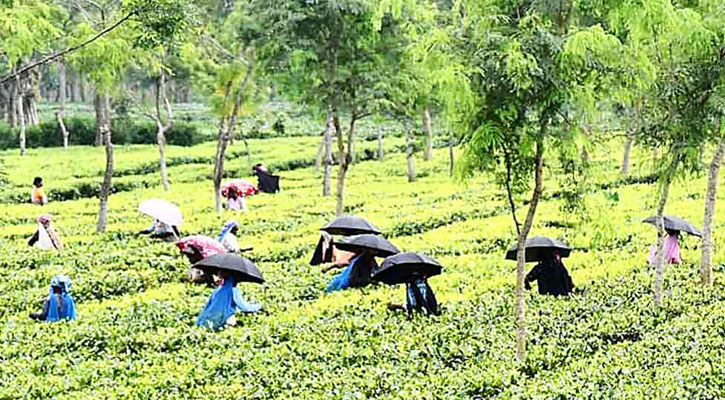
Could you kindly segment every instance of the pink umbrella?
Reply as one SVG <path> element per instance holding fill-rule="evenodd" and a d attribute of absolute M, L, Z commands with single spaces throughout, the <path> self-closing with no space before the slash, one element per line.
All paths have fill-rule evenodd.
<path fill-rule="evenodd" d="M 221 192 L 222 196 L 227 197 L 230 188 L 232 188 L 241 196 L 250 196 L 258 193 L 259 189 L 255 185 L 248 181 L 243 179 L 234 179 L 224 183 L 221 187 Z"/>
<path fill-rule="evenodd" d="M 201 235 L 193 235 L 180 239 L 176 244 L 179 249 L 182 253 L 189 252 L 198 251 L 202 256 L 204 258 L 217 254 L 225 253 L 226 251 L 222 244 L 210 237 Z"/>

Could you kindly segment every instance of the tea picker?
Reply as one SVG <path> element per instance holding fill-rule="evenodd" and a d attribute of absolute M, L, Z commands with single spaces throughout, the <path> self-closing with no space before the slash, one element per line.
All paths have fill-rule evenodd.
<path fill-rule="evenodd" d="M 154 219 L 152 225 L 147 229 L 140 232 L 142 234 L 149 234 L 154 238 L 164 239 L 170 241 L 175 241 L 179 239 L 181 235 L 179 229 L 183 222 L 183 215 L 177 206 L 167 201 L 159 199 L 152 199 L 139 204 L 139 212 Z"/>
<path fill-rule="evenodd" d="M 527 290 L 531 289 L 530 282 L 537 281 L 538 291 L 541 294 L 545 294 L 557 296 L 570 294 L 574 289 L 574 284 L 561 259 L 569 256 L 572 250 L 569 246 L 560 241 L 545 237 L 538 236 L 527 239 L 524 245 L 525 249 L 525 262 L 540 262 L 526 275 L 524 283 Z M 515 261 L 517 258 L 517 248 L 514 246 L 506 252 L 506 259 Z"/>
<path fill-rule="evenodd" d="M 236 211 L 248 212 L 248 209 L 246 201 L 246 197 L 259 193 L 259 189 L 249 181 L 242 179 L 234 179 L 224 183 L 221 187 L 221 195 L 227 199 L 226 206 L 227 210 Z"/>
<path fill-rule="evenodd" d="M 426 279 L 440 274 L 443 267 L 435 260 L 425 255 L 411 252 L 397 254 L 386 258 L 380 267 L 373 271 L 372 279 L 390 285 L 406 284 L 406 308 L 410 318 L 415 310 L 422 311 L 428 315 L 439 315 L 438 304 L 432 289 Z M 390 308 L 398 308 L 397 305 Z"/>
<path fill-rule="evenodd" d="M 311 266 L 332 262 L 334 249 L 333 242 L 333 235 L 346 236 L 365 234 L 379 235 L 381 233 L 379 229 L 363 218 L 351 216 L 342 216 L 325 225 L 320 229 L 321 235 L 310 263 Z"/>
<path fill-rule="evenodd" d="M 339 290 L 356 287 L 365 287 L 370 283 L 372 271 L 378 267 L 374 257 L 387 257 L 401 252 L 397 247 L 384 238 L 373 234 L 362 234 L 345 237 L 333 244 L 338 249 L 350 253 L 354 257 L 346 264 L 337 259 L 330 267 L 323 268 L 323 273 L 334 268 L 345 268 L 342 273 L 335 276 L 328 285 L 326 290 L 328 293 Z"/>
<path fill-rule="evenodd" d="M 67 276 L 61 275 L 57 275 L 51 279 L 49 297 L 43 302 L 43 308 L 41 313 L 34 313 L 30 314 L 30 318 L 37 321 L 56 322 L 62 320 L 76 320 L 76 315 L 75 304 L 70 294 L 71 280 Z"/>
<path fill-rule="evenodd" d="M 207 236 L 199 235 L 192 235 L 179 240 L 176 244 L 181 253 L 187 257 L 191 266 L 188 272 L 188 277 L 192 282 L 201 283 L 213 284 L 213 280 L 201 270 L 193 266 L 204 259 L 217 254 L 226 253 L 226 250 L 219 241 Z"/>
<path fill-rule="evenodd" d="M 257 176 L 258 180 L 258 185 L 259 189 L 263 192 L 272 194 L 279 192 L 280 189 L 279 184 L 280 176 L 271 174 L 267 167 L 261 163 L 257 163 L 252 169 L 253 173 Z"/>
<path fill-rule="evenodd" d="M 230 220 L 225 223 L 220 234 L 217 239 L 228 252 L 234 253 L 238 253 L 250 251 L 254 248 L 251 247 L 243 248 L 245 249 L 240 248 L 237 237 L 240 225 L 236 220 Z"/>
<path fill-rule="evenodd" d="M 37 229 L 33 236 L 28 241 L 29 246 L 38 248 L 44 250 L 62 250 L 63 246 L 60 236 L 51 224 L 53 217 L 51 214 L 42 214 L 36 219 L 37 223 Z"/>
<path fill-rule="evenodd" d="M 667 234 L 664 247 L 665 259 L 666 264 L 672 263 L 677 264 L 681 263 L 679 240 L 680 233 L 681 231 L 697 237 L 702 237 L 701 232 L 689 222 L 679 217 L 668 215 L 663 216 L 664 227 Z M 649 257 L 648 261 L 651 265 L 655 265 L 657 257 L 657 245 L 652 245 L 650 249 Z M 642 222 L 651 224 L 657 227 L 659 223 L 658 219 L 655 215 L 644 220 Z"/>
<path fill-rule="evenodd" d="M 200 269 L 209 276 L 216 275 L 221 279 L 219 286 L 215 289 L 198 318 L 196 322 L 198 326 L 205 327 L 215 330 L 219 330 L 236 324 L 235 312 L 252 313 L 260 312 L 262 308 L 261 304 L 247 303 L 236 286 L 239 282 L 265 283 L 261 272 L 251 260 L 234 254 L 226 253 L 211 256 L 195 264 L 194 267 Z"/>

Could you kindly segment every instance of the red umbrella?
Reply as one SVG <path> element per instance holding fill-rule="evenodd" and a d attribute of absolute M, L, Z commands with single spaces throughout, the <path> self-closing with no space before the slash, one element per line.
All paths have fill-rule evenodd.
<path fill-rule="evenodd" d="M 225 248 L 216 240 L 207 236 L 199 235 L 193 235 L 180 239 L 176 244 L 179 249 L 182 253 L 195 250 L 199 252 L 202 256 L 204 258 L 214 255 L 224 253 L 226 252 Z"/>
<path fill-rule="evenodd" d="M 243 196 L 250 196 L 258 193 L 259 189 L 255 185 L 248 181 L 243 179 L 234 179 L 224 183 L 221 188 L 221 192 L 222 196 L 227 197 L 230 188 L 232 188 L 236 191 L 238 195 Z"/>

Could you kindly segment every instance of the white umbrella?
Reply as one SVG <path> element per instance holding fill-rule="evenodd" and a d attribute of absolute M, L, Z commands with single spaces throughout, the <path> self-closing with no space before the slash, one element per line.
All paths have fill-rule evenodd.
<path fill-rule="evenodd" d="M 183 217 L 181 212 L 177 206 L 164 200 L 156 199 L 152 199 L 139 204 L 139 210 L 140 212 L 151 217 L 169 225 L 179 227 L 182 223 Z"/>

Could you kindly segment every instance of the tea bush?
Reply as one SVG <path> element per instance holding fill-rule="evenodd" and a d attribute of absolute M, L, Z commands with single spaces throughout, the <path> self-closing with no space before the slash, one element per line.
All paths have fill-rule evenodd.
<path fill-rule="evenodd" d="M 388 311 L 386 304 L 404 302 L 404 288 L 378 285 L 326 295 L 323 290 L 330 277 L 307 265 L 322 225 L 334 217 L 334 198 L 321 198 L 320 174 L 313 169 L 318 137 L 301 136 L 249 140 L 249 154 L 241 141 L 232 145 L 227 162 L 229 176 L 248 176 L 252 164 L 263 161 L 281 173 L 283 191 L 274 195 L 261 194 L 248 199 L 250 214 L 214 213 L 210 179 L 214 142 L 187 147 L 168 146 L 171 192 L 162 192 L 155 167 L 157 149 L 152 145 L 117 145 L 116 193 L 110 197 L 109 230 L 103 236 L 94 233 L 98 201 L 93 197 L 104 167 L 102 148 L 32 149 L 22 158 L 13 151 L 0 152 L 7 175 L 0 189 L 0 326 L 0 399 L 23 398 L 108 399 L 151 398 L 180 399 L 236 398 L 525 399 L 590 398 L 594 399 L 719 398 L 725 396 L 722 382 L 725 323 L 722 250 L 716 252 L 716 286 L 708 291 L 698 286 L 699 242 L 689 237 L 683 241 L 683 265 L 668 267 L 665 307 L 654 310 L 651 297 L 652 272 L 646 263 L 648 248 L 655 240 L 655 229 L 639 221 L 652 213 L 656 191 L 643 164 L 648 152 L 634 152 L 633 178 L 620 180 L 617 169 L 621 143 L 613 141 L 591 155 L 593 168 L 584 197 L 587 218 L 572 217 L 563 211 L 554 164 L 546 167 L 546 191 L 532 233 L 563 239 L 576 249 L 565 262 L 581 292 L 567 299 L 527 295 L 530 340 L 526 363 L 514 362 L 513 302 L 514 264 L 502 258 L 515 237 L 504 196 L 489 177 L 480 176 L 464 184 L 448 178 L 447 149 L 436 150 L 432 162 L 415 158 L 419 181 L 407 184 L 405 154 L 393 150 L 403 145 L 403 138 L 385 139 L 387 158 L 381 163 L 366 155 L 377 147 L 376 141 L 358 143 L 359 161 L 349 171 L 346 205 L 373 222 L 401 249 L 429 253 L 445 266 L 444 274 L 429 280 L 442 306 L 442 315 L 431 319 Z M 240 243 L 255 247 L 249 256 L 258 263 L 267 281 L 264 285 L 239 285 L 246 298 L 265 304 L 262 314 L 239 316 L 237 327 L 213 334 L 193 324 L 211 290 L 185 282 L 186 261 L 171 244 L 136 235 L 151 222 L 137 211 L 139 201 L 157 196 L 177 203 L 186 216 L 182 231 L 215 236 L 228 218 L 240 219 Z M 40 309 L 50 278 L 59 272 L 71 276 L 80 319 L 71 323 L 43 324 L 30 322 L 26 314 Z M 705 180 L 703 176 L 674 184 L 668 211 L 699 224 Z M 29 248 L 25 242 L 35 229 L 35 216 L 50 211 L 66 245 L 62 252 L 46 253 Z M 52 201 L 43 208 L 25 203 L 33 175 L 44 175 Z M 714 230 L 718 244 L 725 240 L 721 221 Z M 719 202 L 717 215 L 725 215 L 725 203 Z"/>

